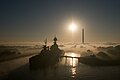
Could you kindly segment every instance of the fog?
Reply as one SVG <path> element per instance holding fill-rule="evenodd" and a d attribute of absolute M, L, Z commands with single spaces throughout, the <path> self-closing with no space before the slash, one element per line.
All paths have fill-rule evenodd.
<path fill-rule="evenodd" d="M 20 76 L 22 76 L 20 80 L 30 79 L 31 80 L 45 79 L 45 77 L 47 74 L 47 79 L 45 80 L 49 80 L 49 78 L 54 80 L 58 78 L 59 80 L 68 79 L 78 79 L 83 78 L 83 80 L 87 80 L 91 79 L 92 80 L 94 76 L 95 78 L 94 80 L 98 79 L 99 80 L 104 78 L 100 78 L 102 75 L 102 77 L 105 75 L 112 75 L 111 78 L 107 77 L 104 79 L 109 79 L 112 80 L 114 76 L 115 76 L 120 79 L 119 75 L 118 77 L 120 71 L 119 70 L 119 66 L 113 67 L 107 67 L 109 68 L 104 67 L 100 67 L 94 68 L 96 67 L 90 67 L 86 65 L 80 63 L 79 64 L 75 58 L 73 63 L 71 63 L 71 59 L 68 59 L 67 63 L 65 63 L 64 58 L 60 63 L 58 70 L 54 70 L 56 71 L 56 76 L 58 77 L 54 78 L 53 76 L 55 76 L 53 69 L 47 69 L 47 71 L 45 76 L 43 72 L 45 71 L 38 71 L 40 70 L 31 73 L 29 69 L 29 65 L 28 61 L 31 56 L 35 55 L 40 53 L 43 44 L 41 42 L 41 44 L 23 45 L 18 44 L 14 45 L 10 45 L 5 44 L 0 46 L 0 79 L 4 79 L 7 80 L 11 79 L 14 80 L 18 78 L 16 77 L 20 78 Z M 96 56 L 97 57 L 101 59 L 111 59 L 113 60 L 120 59 L 120 44 L 118 43 L 88 43 L 84 44 L 78 43 L 59 43 L 59 48 L 65 51 L 65 55 L 73 55 L 70 53 L 74 53 L 74 56 L 81 57 L 87 56 L 90 55 L 95 54 Z M 105 74 L 103 75 L 104 70 L 106 70 Z M 47 44 L 49 45 L 53 44 L 51 43 Z M 112 72 L 111 69 L 114 69 Z M 100 70 L 98 69 L 102 69 L 102 71 Z M 63 66 L 66 65 L 67 67 Z M 60 73 L 63 72 L 63 74 Z M 32 75 L 32 79 L 31 77 Z M 73 69 L 75 70 L 72 70 Z M 95 75 L 92 75 L 93 74 Z M 65 78 L 66 77 L 68 78 Z M 90 77 L 92 78 L 89 78 Z"/>

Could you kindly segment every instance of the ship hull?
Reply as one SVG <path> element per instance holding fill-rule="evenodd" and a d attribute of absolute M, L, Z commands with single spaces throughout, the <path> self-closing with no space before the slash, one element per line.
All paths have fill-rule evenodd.
<path fill-rule="evenodd" d="M 51 53 L 53 52 L 47 53 L 49 54 L 44 56 L 38 55 L 34 56 L 30 58 L 29 59 L 29 66 L 31 70 L 42 69 L 44 69 L 51 66 L 55 66 L 57 63 L 58 65 L 58 63 L 60 60 L 60 56 L 63 56 L 64 55 L 64 51 L 60 50 L 62 51 L 60 51 L 57 53 Z"/>

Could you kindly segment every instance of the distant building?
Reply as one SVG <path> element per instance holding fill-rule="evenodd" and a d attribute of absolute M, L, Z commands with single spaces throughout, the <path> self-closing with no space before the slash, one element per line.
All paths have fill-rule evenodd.
<path fill-rule="evenodd" d="M 84 28 L 82 28 L 82 44 L 84 44 Z"/>

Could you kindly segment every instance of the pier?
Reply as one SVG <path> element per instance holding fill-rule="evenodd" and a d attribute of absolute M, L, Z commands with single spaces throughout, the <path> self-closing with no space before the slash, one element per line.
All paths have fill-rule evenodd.
<path fill-rule="evenodd" d="M 69 56 L 62 56 L 60 57 L 70 58 L 74 58 L 79 59 L 81 57 L 77 57 Z"/>
<path fill-rule="evenodd" d="M 65 55 L 67 56 L 61 56 L 61 58 L 65 58 L 65 64 L 67 64 L 67 59 L 70 58 L 72 59 L 72 66 L 74 67 L 73 63 L 73 59 L 78 59 L 78 61 L 80 57 L 77 57 L 69 56 Z"/>

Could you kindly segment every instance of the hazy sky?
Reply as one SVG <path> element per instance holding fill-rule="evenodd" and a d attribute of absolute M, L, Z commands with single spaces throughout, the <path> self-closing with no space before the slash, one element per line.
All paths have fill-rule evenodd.
<path fill-rule="evenodd" d="M 51 40 L 54 36 L 58 36 L 59 41 L 71 41 L 71 33 L 68 28 L 68 27 L 71 23 L 73 19 L 78 28 L 77 27 L 77 31 L 74 34 L 74 40 L 77 41 L 81 41 L 81 27 L 85 27 L 85 37 L 87 42 L 92 42 L 90 41 L 98 42 L 102 42 L 109 41 L 107 42 L 115 41 L 120 42 L 120 0 L 0 0 L 0 41 L 42 41 L 47 37 L 51 42 Z"/>

